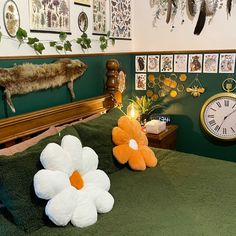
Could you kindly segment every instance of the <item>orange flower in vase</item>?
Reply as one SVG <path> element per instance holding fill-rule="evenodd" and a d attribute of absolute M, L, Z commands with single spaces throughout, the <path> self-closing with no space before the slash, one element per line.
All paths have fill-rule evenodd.
<path fill-rule="evenodd" d="M 144 170 L 148 167 L 155 167 L 157 164 L 157 159 L 154 153 L 148 146 L 148 141 L 145 133 L 141 130 L 141 126 L 139 122 L 135 119 L 131 119 L 127 116 L 122 116 L 118 121 L 118 127 L 113 128 L 112 133 L 112 140 L 117 146 L 113 148 L 113 153 L 115 157 L 119 163 L 124 164 L 128 162 L 129 166 L 134 170 Z"/>

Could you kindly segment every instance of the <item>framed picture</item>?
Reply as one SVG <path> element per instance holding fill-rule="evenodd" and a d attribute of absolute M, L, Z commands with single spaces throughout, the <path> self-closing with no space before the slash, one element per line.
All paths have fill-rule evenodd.
<path fill-rule="evenodd" d="M 146 72 L 146 64 L 147 56 L 145 55 L 138 55 L 140 56 L 136 56 L 135 59 L 135 64 L 136 72 Z"/>
<path fill-rule="evenodd" d="M 159 72 L 159 62 L 160 56 L 158 55 L 151 55 L 149 56 L 148 57 L 148 72 Z"/>
<path fill-rule="evenodd" d="M 204 54 L 204 55 L 203 72 L 206 73 L 217 73 L 218 71 L 218 56 L 219 58 L 218 54 Z"/>
<path fill-rule="evenodd" d="M 4 20 L 4 24 L 7 32 L 10 37 L 15 37 L 18 30 L 20 26 L 20 19 L 19 12 L 17 6 L 15 2 L 11 0 L 7 0 L 4 6 L 3 14 Z"/>
<path fill-rule="evenodd" d="M 235 69 L 235 54 L 233 53 L 224 53 L 220 54 L 220 60 L 219 73 L 234 73 Z"/>
<path fill-rule="evenodd" d="M 78 26 L 81 32 L 85 32 L 87 30 L 88 26 L 88 18 L 86 13 L 82 11 L 79 15 L 78 18 Z"/>
<path fill-rule="evenodd" d="M 91 6 L 90 1 L 91 0 L 74 0 L 74 4 L 85 6 L 90 7 Z"/>
<path fill-rule="evenodd" d="M 106 21 L 106 0 L 93 0 L 93 30 L 92 34 L 97 35 L 105 35 L 107 34 Z"/>
<path fill-rule="evenodd" d="M 135 90 L 146 90 L 146 74 L 135 74 Z"/>
<path fill-rule="evenodd" d="M 183 72 L 181 73 L 187 72 L 187 54 L 175 54 L 174 57 L 174 72 Z"/>
<path fill-rule="evenodd" d="M 173 55 L 161 55 L 161 72 L 173 72 Z"/>
<path fill-rule="evenodd" d="M 190 54 L 189 57 L 188 68 L 188 72 L 191 73 L 201 73 L 202 71 L 202 54 Z"/>
<path fill-rule="evenodd" d="M 70 11 L 69 7 L 70 5 L 70 1 L 68 0 L 56 0 L 52 1 L 44 0 L 29 0 L 30 20 L 30 31 L 35 32 L 58 32 L 56 33 L 63 32 L 70 33 Z"/>
<path fill-rule="evenodd" d="M 110 27 L 111 37 L 115 38 L 116 39 L 125 39 L 130 40 L 131 38 L 131 0 L 110 0 L 110 15 L 111 13 L 110 22 Z"/>

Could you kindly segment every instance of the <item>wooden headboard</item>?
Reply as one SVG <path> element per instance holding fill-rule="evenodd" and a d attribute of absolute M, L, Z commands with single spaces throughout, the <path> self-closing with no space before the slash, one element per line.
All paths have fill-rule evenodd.
<path fill-rule="evenodd" d="M 65 124 L 85 118 L 95 114 L 105 112 L 115 106 L 118 105 L 116 99 L 115 99 L 118 86 L 117 84 L 118 68 L 115 60 L 111 60 L 107 62 L 107 79 L 105 91 L 104 95 L 66 104 L 45 109 L 13 117 L 2 119 L 0 119 L 0 148 L 8 147 L 21 142 L 41 133 L 46 130 L 51 126 L 56 126 Z M 111 66 L 112 63 L 115 66 Z"/>

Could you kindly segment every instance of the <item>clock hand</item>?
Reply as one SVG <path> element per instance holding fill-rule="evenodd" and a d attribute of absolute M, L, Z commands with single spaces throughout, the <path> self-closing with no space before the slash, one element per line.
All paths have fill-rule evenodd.
<path fill-rule="evenodd" d="M 220 129 L 225 120 L 231 115 L 235 112 L 236 112 L 236 109 L 234 110 L 224 117 L 224 118 L 219 127 L 219 129 Z"/>

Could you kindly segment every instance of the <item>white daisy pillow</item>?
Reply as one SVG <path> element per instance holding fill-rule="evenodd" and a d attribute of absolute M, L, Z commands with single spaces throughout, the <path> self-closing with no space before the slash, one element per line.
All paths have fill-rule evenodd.
<path fill-rule="evenodd" d="M 71 222 L 75 226 L 83 228 L 96 223 L 97 219 L 97 213 L 107 213 L 113 208 L 114 200 L 111 194 L 108 192 L 110 188 L 110 182 L 109 178 L 104 171 L 97 169 L 98 165 L 98 157 L 94 150 L 88 147 L 82 147 L 80 140 L 76 137 L 71 135 L 67 135 L 62 138 L 61 146 L 57 144 L 53 143 L 48 144 L 42 152 L 40 158 L 40 160 L 44 168 L 36 173 L 34 177 L 34 189 L 37 196 L 48 201 L 44 211 L 52 222 L 59 226 L 64 226 Z"/>

